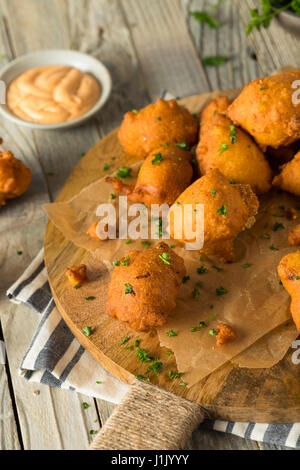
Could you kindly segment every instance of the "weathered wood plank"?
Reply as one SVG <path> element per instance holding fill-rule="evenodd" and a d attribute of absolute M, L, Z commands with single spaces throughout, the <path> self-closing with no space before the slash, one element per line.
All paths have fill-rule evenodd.
<path fill-rule="evenodd" d="M 165 88 L 176 96 L 186 96 L 209 91 L 209 86 L 202 65 L 189 34 L 187 26 L 183 16 L 179 0 L 154 0 L 147 2 L 140 0 L 121 0 L 121 4 L 131 29 L 132 37 L 143 72 L 146 85 L 152 100 L 156 99 Z"/>
<path fill-rule="evenodd" d="M 228 58 L 227 62 L 220 66 L 215 66 L 205 67 L 205 71 L 212 90 L 219 89 L 239 88 L 243 86 L 249 81 L 259 75 L 260 71 L 257 62 L 251 54 L 250 45 L 245 35 L 245 29 L 240 20 L 238 12 L 234 1 L 230 1 L 214 3 L 203 0 L 181 0 L 181 5 L 184 12 L 189 29 L 200 57 L 202 58 L 210 56 L 224 56 Z M 196 11 L 206 11 L 218 20 L 221 25 L 219 28 L 211 28 L 206 24 L 197 21 L 189 14 Z"/>
<path fill-rule="evenodd" d="M 104 426 L 105 423 L 113 412 L 117 405 L 114 404 L 107 401 L 96 399 L 97 404 L 101 421 L 101 425 Z"/>
<path fill-rule="evenodd" d="M 16 424 L 9 391 L 6 373 L 5 366 L 0 364 L 0 450 L 20 450 L 20 443 L 18 437 Z"/>
<path fill-rule="evenodd" d="M 258 62 L 264 74 L 267 75 L 271 73 L 276 69 L 289 65 L 300 67 L 299 44 L 299 40 L 284 29 L 279 23 L 277 19 L 274 19 L 268 29 L 263 28 L 259 31 L 254 28 L 253 32 L 249 35 L 249 39 L 253 45 L 256 53 Z M 261 5 L 258 0 L 247 0 L 241 1 L 235 0 L 236 4 L 239 9 L 241 17 L 245 27 L 249 23 L 250 15 L 250 9 L 257 8 Z"/>

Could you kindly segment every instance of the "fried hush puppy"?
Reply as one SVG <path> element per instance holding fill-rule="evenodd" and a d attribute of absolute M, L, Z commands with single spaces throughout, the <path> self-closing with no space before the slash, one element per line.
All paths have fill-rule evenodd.
<path fill-rule="evenodd" d="M 175 300 L 183 278 L 186 273 L 183 259 L 177 255 L 169 246 L 164 243 L 160 243 L 144 252 L 134 251 L 128 252 L 125 257 L 117 262 L 117 267 L 114 269 L 108 290 L 108 298 L 106 306 L 106 313 L 136 331 L 145 331 L 165 324 L 169 315 L 176 306 Z"/>
<path fill-rule="evenodd" d="M 136 185 L 127 185 L 117 178 L 107 177 L 105 181 L 113 184 L 116 192 L 126 194 L 129 200 L 133 202 L 141 202 L 149 206 L 152 204 L 166 204 L 171 205 L 191 182 L 193 174 L 192 162 L 192 154 L 188 151 L 184 150 L 173 144 L 174 145 L 162 146 L 151 152 L 141 166 Z"/>
<path fill-rule="evenodd" d="M 28 188 L 30 184 L 32 176 L 31 170 L 23 163 L 19 160 L 15 158 L 11 151 L 0 151 L 0 207 L 5 204 L 6 200 L 14 198 L 22 195 Z"/>
<path fill-rule="evenodd" d="M 189 148 L 196 144 L 198 131 L 198 120 L 184 107 L 177 104 L 176 100 L 165 101 L 159 98 L 157 102 L 149 105 L 139 111 L 136 110 L 129 112 L 125 115 L 118 134 L 119 140 L 125 151 L 129 154 L 146 158 L 149 153 L 160 146 L 166 143 L 186 143 Z"/>
<path fill-rule="evenodd" d="M 233 243 L 238 234 L 245 229 L 250 227 L 254 224 L 259 205 L 258 199 L 249 185 L 231 185 L 218 169 L 213 169 L 208 171 L 206 175 L 197 180 L 180 195 L 173 207 L 176 213 L 176 206 L 182 207 L 182 225 L 184 228 L 184 205 L 189 204 L 193 206 L 192 221 L 192 226 L 194 233 L 196 230 L 196 211 L 197 204 L 204 204 L 204 244 L 201 252 L 208 255 L 212 255 L 217 257 L 224 262 L 230 262 L 234 261 L 234 250 Z M 174 216 L 171 209 L 170 218 L 170 233 L 172 237 L 176 239 L 176 235 L 174 232 Z M 188 240 L 183 232 L 183 238 L 178 240 L 184 243 L 191 243 L 196 240 Z"/>
<path fill-rule="evenodd" d="M 236 183 L 249 184 L 255 193 L 262 194 L 268 191 L 271 187 L 271 182 L 272 176 L 270 167 L 262 152 L 247 133 L 233 125 L 232 121 L 223 114 L 229 102 L 225 96 L 211 102 L 203 112 L 201 120 L 200 140 L 196 152 L 200 173 L 204 176 L 211 168 L 218 168 L 226 178 Z"/>
<path fill-rule="evenodd" d="M 290 308 L 293 319 L 296 325 L 298 331 L 300 332 L 300 251 L 289 254 L 282 258 L 278 266 L 277 270 L 280 278 L 284 287 L 291 296 L 291 304 Z"/>
<path fill-rule="evenodd" d="M 66 275 L 68 279 L 73 286 L 80 285 L 84 282 L 88 280 L 87 275 L 87 266 L 84 264 L 80 264 L 82 265 L 67 267 L 66 270 Z"/>
<path fill-rule="evenodd" d="M 219 323 L 217 327 L 217 332 L 216 343 L 217 347 L 222 347 L 223 345 L 233 341 L 238 337 L 232 327 L 228 325 L 223 323 Z"/>
<path fill-rule="evenodd" d="M 298 152 L 292 160 L 286 164 L 281 167 L 281 173 L 275 177 L 273 181 L 273 185 L 283 190 L 291 193 L 295 195 L 300 196 L 300 152 Z"/>
<path fill-rule="evenodd" d="M 254 137 L 259 146 L 265 151 L 268 146 L 275 148 L 282 146 L 286 146 L 300 139 L 300 104 L 293 104 L 293 95 L 296 90 L 292 87 L 293 82 L 300 79 L 300 70 L 294 70 L 284 73 L 251 81 L 243 90 L 236 100 L 229 107 L 227 113 L 228 117 L 237 125 L 241 127 Z"/>

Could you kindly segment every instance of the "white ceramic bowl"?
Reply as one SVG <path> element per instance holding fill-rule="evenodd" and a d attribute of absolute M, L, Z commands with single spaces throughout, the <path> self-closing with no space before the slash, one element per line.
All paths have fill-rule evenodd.
<path fill-rule="evenodd" d="M 98 80 L 102 89 L 101 95 L 96 105 L 85 114 L 74 120 L 56 124 L 38 124 L 22 120 L 13 114 L 9 109 L 7 105 L 0 105 L 0 112 L 3 117 L 17 124 L 37 130 L 50 130 L 63 129 L 77 126 L 90 118 L 101 109 L 108 99 L 111 92 L 111 77 L 109 72 L 105 66 L 99 61 L 89 55 L 75 51 L 67 50 L 45 50 L 28 54 L 20 57 L 6 65 L 0 72 L 0 80 L 4 81 L 7 89 L 11 82 L 21 74 L 30 69 L 41 66 L 54 65 L 65 65 L 72 66 L 92 75 Z"/>

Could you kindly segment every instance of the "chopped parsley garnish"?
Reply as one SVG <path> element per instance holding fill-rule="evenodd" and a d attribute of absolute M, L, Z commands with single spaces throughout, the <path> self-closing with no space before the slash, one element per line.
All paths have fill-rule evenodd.
<path fill-rule="evenodd" d="M 184 284 L 190 280 L 190 276 L 184 276 L 182 280 L 183 285 Z"/>
<path fill-rule="evenodd" d="M 158 375 L 161 370 L 163 366 L 163 363 L 158 361 L 158 359 L 155 359 L 151 365 L 150 365 L 146 371 L 146 374 L 150 373 L 148 372 L 152 372 L 156 375 Z"/>
<path fill-rule="evenodd" d="M 273 227 L 272 230 L 275 232 L 279 230 L 280 229 L 285 229 L 285 226 L 281 223 L 276 222 Z"/>
<path fill-rule="evenodd" d="M 220 149 L 218 153 L 219 157 L 224 151 L 228 150 L 229 147 L 228 144 L 222 143 L 220 145 Z"/>
<path fill-rule="evenodd" d="M 179 384 L 180 386 L 184 386 L 184 387 L 188 385 L 184 382 L 180 382 Z"/>
<path fill-rule="evenodd" d="M 104 382 L 100 381 L 96 381 L 96 384 L 102 384 Z"/>
<path fill-rule="evenodd" d="M 122 340 L 120 344 L 121 346 L 128 342 L 130 339 L 128 336 L 125 336 Z"/>
<path fill-rule="evenodd" d="M 130 257 L 128 256 L 126 257 L 125 258 L 120 260 L 121 267 L 122 266 L 129 267 Z"/>
<path fill-rule="evenodd" d="M 139 361 L 144 363 L 147 362 L 152 362 L 154 359 L 148 356 L 146 349 L 138 348 L 137 353 L 137 357 Z"/>
<path fill-rule="evenodd" d="M 134 110 L 133 108 L 132 113 L 137 114 L 139 113 L 139 111 L 135 109 Z"/>
<path fill-rule="evenodd" d="M 165 351 L 165 354 L 170 355 L 174 354 L 173 353 L 172 351 Z"/>
<path fill-rule="evenodd" d="M 222 272 L 223 270 L 223 268 L 220 268 L 214 265 L 211 267 L 213 268 L 218 272 Z"/>
<path fill-rule="evenodd" d="M 130 284 L 126 283 L 125 284 L 125 292 L 126 296 L 128 294 L 132 294 L 134 293 L 133 288 Z"/>
<path fill-rule="evenodd" d="M 128 167 L 125 166 L 120 168 L 119 169 L 117 173 L 117 177 L 123 179 L 128 178 L 126 177 L 131 177 L 132 169 Z"/>
<path fill-rule="evenodd" d="M 219 296 L 223 295 L 228 293 L 228 292 L 225 288 L 221 286 L 222 287 L 217 288 L 216 290 L 216 294 Z"/>
<path fill-rule="evenodd" d="M 279 285 L 282 286 L 283 284 L 281 280 L 279 280 Z"/>
<path fill-rule="evenodd" d="M 192 294 L 194 298 L 198 298 L 200 294 L 200 292 L 198 288 L 194 288 L 194 291 L 193 289 Z"/>
<path fill-rule="evenodd" d="M 262 234 L 261 237 L 263 239 L 270 239 L 271 238 L 269 234 Z"/>
<path fill-rule="evenodd" d="M 129 239 L 125 241 L 126 246 L 127 245 L 132 243 L 132 240 Z"/>
<path fill-rule="evenodd" d="M 229 135 L 231 138 L 231 143 L 234 144 L 236 143 L 237 139 L 236 131 L 236 127 L 234 125 L 230 125 L 230 131 Z"/>
<path fill-rule="evenodd" d="M 141 381 L 145 381 L 150 382 L 150 378 L 148 377 L 146 377 L 140 374 L 139 373 L 136 377 L 137 379 Z"/>
<path fill-rule="evenodd" d="M 274 246 L 273 244 L 268 248 L 272 251 L 279 251 L 279 249 L 275 247 Z"/>
<path fill-rule="evenodd" d="M 152 165 L 154 165 L 162 161 L 163 161 L 163 157 L 161 153 L 159 153 L 161 152 L 157 153 L 153 155 L 154 159 L 152 161 Z"/>
<path fill-rule="evenodd" d="M 78 284 L 74 286 L 74 290 L 75 288 L 76 290 L 80 288 L 81 286 L 82 285 Z"/>
<path fill-rule="evenodd" d="M 88 301 L 94 300 L 96 297 L 92 296 L 88 296 L 90 297 L 86 297 L 85 300 Z"/>
<path fill-rule="evenodd" d="M 109 170 L 110 169 L 110 165 L 109 164 L 105 164 L 103 168 L 105 170 Z"/>
<path fill-rule="evenodd" d="M 248 263 L 244 263 L 242 266 L 242 268 L 244 268 L 245 269 L 250 267 L 252 265 L 250 264 L 247 262 Z"/>
<path fill-rule="evenodd" d="M 216 190 L 212 190 L 211 193 L 213 196 L 214 198 L 216 195 Z"/>
<path fill-rule="evenodd" d="M 83 409 L 85 409 L 89 408 L 89 405 L 85 402 L 82 403 Z"/>
<path fill-rule="evenodd" d="M 165 263 L 165 264 L 170 265 L 171 265 L 170 259 L 171 261 L 171 255 L 170 257 L 169 253 L 165 252 L 163 253 L 161 254 L 163 255 L 159 255 L 159 259 Z"/>
<path fill-rule="evenodd" d="M 116 197 L 117 196 L 113 193 L 112 192 L 110 196 L 113 201 Z"/>
<path fill-rule="evenodd" d="M 179 335 L 172 329 L 170 330 L 168 330 L 170 331 L 166 333 L 166 336 L 172 337 L 177 336 Z"/>
<path fill-rule="evenodd" d="M 171 371 L 169 371 L 169 375 L 168 373 L 170 379 L 172 380 L 177 379 L 181 377 L 186 373 L 182 372 L 184 373 L 175 373 Z"/>
<path fill-rule="evenodd" d="M 206 269 L 204 266 L 199 266 L 201 267 L 197 268 L 197 273 L 200 275 L 205 274 L 207 270 Z"/>
<path fill-rule="evenodd" d="M 161 117 L 157 117 L 156 121 L 157 120 L 159 123 L 161 121 Z"/>
<path fill-rule="evenodd" d="M 220 27 L 220 22 L 212 16 L 207 13 L 208 12 L 202 11 L 190 11 L 189 14 L 191 16 L 197 21 L 201 23 L 206 23 L 211 28 L 216 28 Z"/>
<path fill-rule="evenodd" d="M 134 346 L 135 348 L 139 346 L 140 342 L 140 339 L 135 339 L 134 344 Z"/>
<path fill-rule="evenodd" d="M 199 326 L 193 327 L 191 329 L 192 334 L 194 332 L 199 331 L 204 327 L 206 327 L 206 323 L 202 321 L 200 321 L 198 325 Z"/>
<path fill-rule="evenodd" d="M 176 146 L 180 148 L 185 150 L 189 150 L 189 146 L 188 145 L 185 141 L 180 143 L 175 144 Z"/>
<path fill-rule="evenodd" d="M 202 57 L 202 61 L 205 66 L 219 66 L 225 63 L 228 59 L 228 57 L 224 56 L 208 56 L 203 58 Z"/>
<path fill-rule="evenodd" d="M 23 252 L 19 250 L 18 252 L 17 250 L 17 255 L 20 256 L 24 253 Z"/>
<path fill-rule="evenodd" d="M 231 178 L 229 180 L 230 184 L 236 184 L 234 180 Z"/>
<path fill-rule="evenodd" d="M 213 336 L 217 336 L 217 333 L 215 329 L 210 329 L 209 332 L 210 335 Z"/>
<path fill-rule="evenodd" d="M 227 210 L 226 205 L 222 205 L 221 208 L 220 207 L 217 211 L 218 214 L 222 215 L 227 216 Z"/>
<path fill-rule="evenodd" d="M 92 328 L 89 326 L 87 326 L 83 328 L 82 333 L 86 336 L 88 337 L 91 336 L 92 332 Z"/>

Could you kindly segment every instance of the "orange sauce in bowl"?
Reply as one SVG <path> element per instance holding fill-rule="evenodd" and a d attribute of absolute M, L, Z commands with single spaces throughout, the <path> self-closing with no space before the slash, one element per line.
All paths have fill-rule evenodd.
<path fill-rule="evenodd" d="M 87 113 L 98 101 L 101 95 L 101 87 L 98 81 L 94 77 L 75 68 L 69 66 L 59 65 L 51 65 L 30 69 L 12 81 L 7 92 L 7 105 L 11 112 L 18 117 L 26 121 L 41 124 L 55 124 L 73 120 Z"/>

